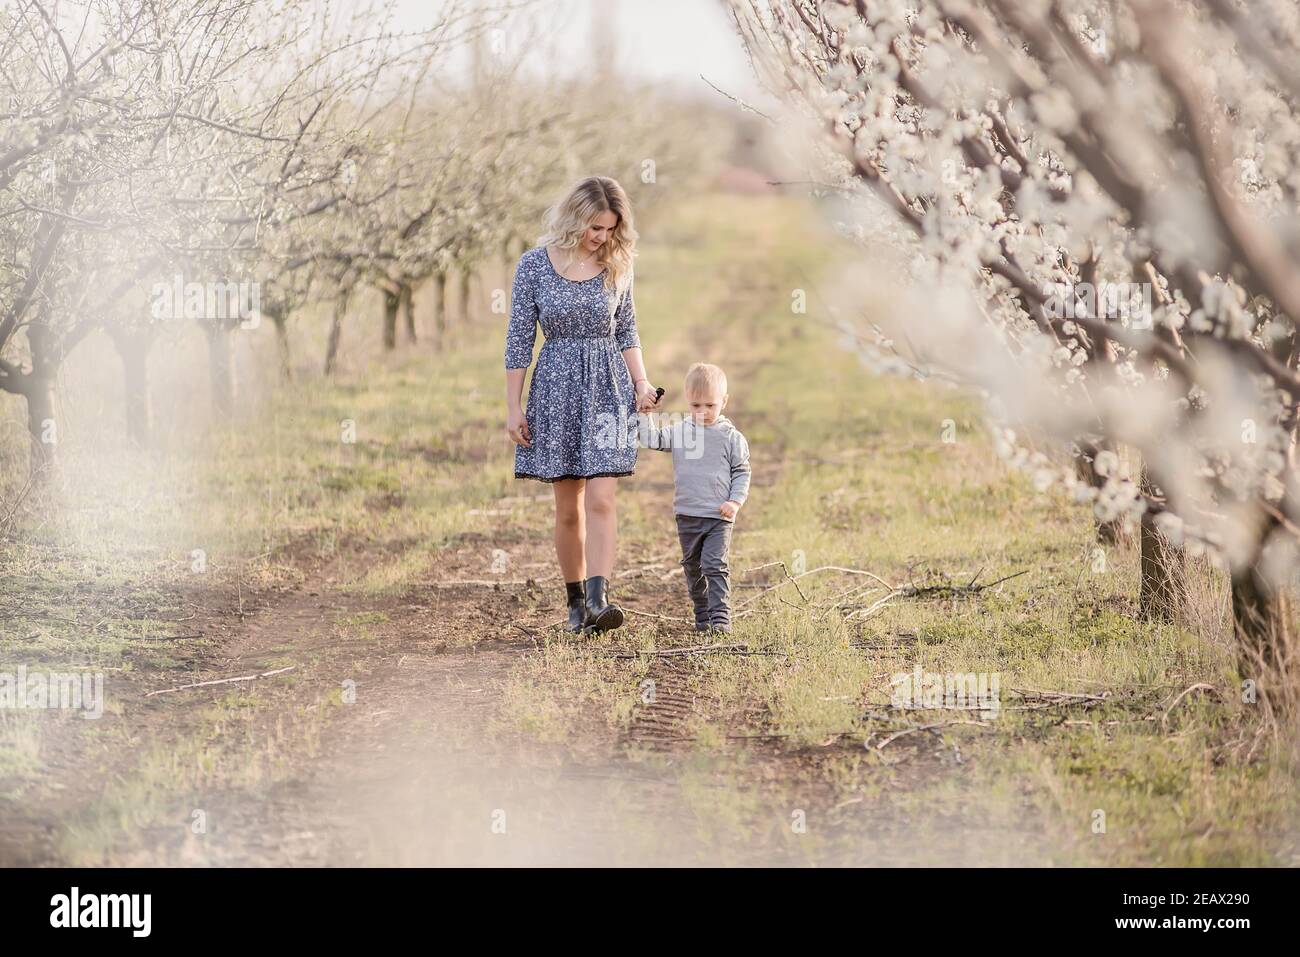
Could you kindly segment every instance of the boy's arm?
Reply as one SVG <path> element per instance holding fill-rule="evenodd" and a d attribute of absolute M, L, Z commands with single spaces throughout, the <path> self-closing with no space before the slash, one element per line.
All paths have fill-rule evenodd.
<path fill-rule="evenodd" d="M 672 452 L 672 445 L 671 426 L 662 430 L 655 427 L 652 423 L 652 417 L 656 413 L 643 413 L 638 415 L 638 442 L 641 447 L 661 451 Z"/>
<path fill-rule="evenodd" d="M 743 505 L 748 496 L 752 471 L 749 458 L 749 447 L 747 441 L 741 433 L 733 432 L 730 452 L 731 478 L 728 500 L 739 506 Z"/>

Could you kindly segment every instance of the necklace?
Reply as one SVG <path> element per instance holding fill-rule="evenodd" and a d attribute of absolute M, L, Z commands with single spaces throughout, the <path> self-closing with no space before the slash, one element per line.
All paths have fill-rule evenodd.
<path fill-rule="evenodd" d="M 596 256 L 600 249 L 598 249 L 577 265 L 581 267 L 587 264 L 592 258 Z M 571 255 L 569 263 L 565 268 L 565 272 L 572 272 L 574 267 L 573 259 Z"/>

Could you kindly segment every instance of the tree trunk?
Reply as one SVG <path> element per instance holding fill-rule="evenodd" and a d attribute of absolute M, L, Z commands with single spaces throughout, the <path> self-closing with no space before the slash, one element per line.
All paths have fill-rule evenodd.
<path fill-rule="evenodd" d="M 58 434 L 55 401 L 55 377 L 32 374 L 24 378 L 23 393 L 27 403 L 28 425 L 31 440 L 30 469 L 32 473 L 41 476 L 43 481 L 48 481 L 58 469 L 57 445 L 60 438 Z"/>
<path fill-rule="evenodd" d="M 1186 558 L 1182 549 L 1168 540 L 1157 527 L 1153 513 L 1143 513 L 1140 529 L 1140 568 L 1139 613 L 1145 619 L 1151 621 L 1176 622 L 1183 618 L 1187 603 Z M 1140 481 L 1141 490 L 1145 493 L 1159 493 L 1143 466 Z"/>
<path fill-rule="evenodd" d="M 1115 451 L 1114 444 L 1110 439 L 1102 439 L 1096 443 L 1079 441 L 1080 453 L 1075 459 L 1076 475 L 1091 487 L 1100 488 L 1106 480 L 1095 471 L 1095 463 L 1097 455 L 1104 451 Z M 1115 520 L 1106 521 L 1095 519 L 1095 529 L 1098 541 L 1104 544 L 1116 545 L 1125 539 L 1123 522 Z"/>
<path fill-rule="evenodd" d="M 384 287 L 382 291 L 384 312 L 383 329 L 383 346 L 386 351 L 392 351 L 396 349 L 398 315 L 400 303 L 400 293 Z"/>
<path fill-rule="evenodd" d="M 125 425 L 129 440 L 142 447 L 149 445 L 151 430 L 151 411 L 149 396 L 148 357 L 153 339 L 153 329 L 144 328 L 132 331 L 116 330 L 112 337 L 123 367 L 125 409 Z"/>
<path fill-rule="evenodd" d="M 471 319 L 470 303 L 472 274 L 470 268 L 462 268 L 459 273 L 459 313 L 462 323 L 468 327 Z"/>
<path fill-rule="evenodd" d="M 324 371 L 326 376 L 332 376 L 337 366 L 337 359 L 343 321 L 346 313 L 350 291 L 342 291 L 336 300 L 327 345 Z"/>
<path fill-rule="evenodd" d="M 59 438 L 56 417 L 54 387 L 55 380 L 52 374 L 42 376 L 34 371 L 23 373 L 16 372 L 0 379 L 0 391 L 21 396 L 25 402 L 30 443 L 29 454 L 29 473 L 43 482 L 47 481 L 58 466 L 57 445 Z"/>
<path fill-rule="evenodd" d="M 25 372 L 12 365 L 0 379 L 0 391 L 23 396 L 26 406 L 29 437 L 29 472 L 35 485 L 49 485 L 57 474 L 59 459 L 56 448 L 61 438 L 58 430 L 55 389 L 59 355 L 51 346 L 48 326 L 38 321 L 26 326 L 32 368 Z"/>
<path fill-rule="evenodd" d="M 288 309 L 278 309 L 268 314 L 274 323 L 276 336 L 280 370 L 282 381 L 288 383 L 293 381 L 292 361 L 291 350 L 287 329 Z"/>
<path fill-rule="evenodd" d="M 228 418 L 233 414 L 235 388 L 230 336 L 230 330 L 220 321 L 204 322 L 204 329 L 208 342 L 208 362 L 211 391 L 212 408 L 215 414 L 223 418 Z"/>
<path fill-rule="evenodd" d="M 434 344 L 437 349 L 445 348 L 448 332 L 447 285 L 447 274 L 443 271 L 439 271 L 434 274 L 433 279 Z"/>
<path fill-rule="evenodd" d="M 399 299 L 408 341 L 413 344 L 418 341 L 413 295 L 414 291 L 412 285 L 408 283 L 403 283 L 400 288 Z"/>

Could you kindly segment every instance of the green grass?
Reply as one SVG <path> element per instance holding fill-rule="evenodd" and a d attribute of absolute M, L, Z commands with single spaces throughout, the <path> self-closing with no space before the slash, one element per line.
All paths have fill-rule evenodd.
<path fill-rule="evenodd" d="M 276 687 L 255 687 L 227 693 L 203 708 L 196 725 L 185 734 L 138 742 L 140 750 L 132 755 L 130 767 L 107 778 L 99 798 L 70 819 L 63 821 L 55 844 L 63 864 L 70 866 L 99 866 L 122 860 L 120 855 L 132 852 L 148 829 L 170 830 L 179 834 L 189 829 L 197 811 L 219 823 L 221 819 L 209 803 L 214 797 L 238 788 L 253 792 L 289 778 L 318 753 L 323 729 L 332 709 L 341 705 L 328 697 L 312 697 L 305 703 L 292 693 L 292 686 L 282 683 Z M 185 863 L 208 863 L 200 854 Z"/>

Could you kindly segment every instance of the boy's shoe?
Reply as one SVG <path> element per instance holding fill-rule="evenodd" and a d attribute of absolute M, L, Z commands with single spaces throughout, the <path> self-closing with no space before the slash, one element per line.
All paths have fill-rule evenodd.
<path fill-rule="evenodd" d="M 607 579 L 602 576 L 593 576 L 585 580 L 586 631 L 601 632 L 616 629 L 624 623 L 624 615 L 621 609 L 616 605 L 609 604 L 606 599 Z"/>
<path fill-rule="evenodd" d="M 576 582 L 566 582 L 568 617 L 566 628 L 570 633 L 580 633 L 586 625 L 586 612 L 584 584 L 581 580 Z"/>

